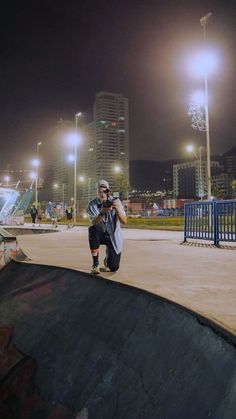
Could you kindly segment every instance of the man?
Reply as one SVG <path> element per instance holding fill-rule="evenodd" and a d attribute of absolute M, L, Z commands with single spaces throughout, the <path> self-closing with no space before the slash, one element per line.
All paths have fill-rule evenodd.
<path fill-rule="evenodd" d="M 42 211 L 40 206 L 38 206 L 37 209 L 37 218 L 39 228 L 41 226 L 42 218 Z"/>
<path fill-rule="evenodd" d="M 35 205 L 32 205 L 30 209 L 30 213 L 32 222 L 32 227 L 35 227 L 36 215 L 37 217 L 38 212 Z"/>
<path fill-rule="evenodd" d="M 120 223 L 125 224 L 127 223 L 127 218 L 122 203 L 118 198 L 116 199 L 109 195 L 109 183 L 105 180 L 100 180 L 97 185 L 98 196 L 89 203 L 87 210 L 92 224 L 89 228 L 89 243 L 93 260 L 93 263 L 91 272 L 94 274 L 100 274 L 99 261 L 99 248 L 101 244 L 106 245 L 106 256 L 104 260 L 104 265 L 106 269 L 115 272 L 119 269 L 120 260 L 121 256 L 122 244 L 121 230 Z"/>
<path fill-rule="evenodd" d="M 72 227 L 73 227 L 72 221 L 73 215 L 73 211 L 72 207 L 68 206 L 66 209 L 65 214 L 66 212 L 67 222 L 67 227 L 68 229 Z"/>
<path fill-rule="evenodd" d="M 57 227 L 57 222 L 58 218 L 57 207 L 55 206 L 53 206 L 52 213 L 51 212 L 52 227 L 58 228 Z"/>

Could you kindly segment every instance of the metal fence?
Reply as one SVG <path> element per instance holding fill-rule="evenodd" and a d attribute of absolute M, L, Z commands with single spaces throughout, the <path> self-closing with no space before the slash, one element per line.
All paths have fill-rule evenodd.
<path fill-rule="evenodd" d="M 223 201 L 204 201 L 185 204 L 184 211 L 184 241 L 186 242 L 188 238 L 206 240 L 214 241 L 214 245 L 218 245 L 220 241 L 229 242 L 236 242 L 236 200 L 227 200 Z"/>

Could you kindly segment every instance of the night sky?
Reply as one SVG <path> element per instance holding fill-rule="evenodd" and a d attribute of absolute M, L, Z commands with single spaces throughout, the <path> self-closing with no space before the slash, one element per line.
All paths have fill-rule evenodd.
<path fill-rule="evenodd" d="M 200 82 L 187 72 L 187 62 L 191 54 L 200 50 L 202 39 L 202 28 L 198 20 L 209 11 L 213 14 L 207 26 L 208 47 L 217 50 L 219 60 L 218 67 L 209 79 L 211 153 L 222 153 L 235 146 L 236 100 L 236 10 L 233 1 L 128 1 L 56 1 L 32 1 L 3 2 L 0 18 L 1 22 L 0 111 L 0 169 L 6 169 L 8 163 L 13 167 L 27 167 L 36 149 L 37 140 L 43 142 L 41 153 L 46 154 L 51 130 L 59 118 L 72 119 L 78 111 L 85 112 L 84 120 L 88 122 L 92 119 L 92 109 L 95 93 L 104 90 L 123 94 L 129 99 L 130 121 L 130 158 L 159 160 L 185 157 L 183 146 L 191 140 L 198 145 L 205 145 L 205 134 L 192 130 L 190 118 L 187 114 L 190 95 Z"/>

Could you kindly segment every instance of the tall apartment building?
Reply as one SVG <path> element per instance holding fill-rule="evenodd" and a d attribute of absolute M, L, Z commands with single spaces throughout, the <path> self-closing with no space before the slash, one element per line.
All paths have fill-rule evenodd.
<path fill-rule="evenodd" d="M 120 167 L 121 173 L 128 181 L 129 179 L 129 126 L 128 103 L 128 99 L 122 95 L 102 91 L 96 94 L 94 106 L 94 127 L 95 131 L 94 142 L 95 162 L 94 173 L 96 180 L 105 178 L 109 181 L 113 191 L 118 188 L 117 179 L 119 175 L 115 170 L 116 166 Z"/>
<path fill-rule="evenodd" d="M 236 179 L 236 147 L 233 148 L 228 151 L 228 152 L 223 154 L 224 168 L 225 172 L 230 175 L 231 175 L 233 179 Z"/>
<path fill-rule="evenodd" d="M 96 182 L 100 179 L 107 179 L 113 192 L 119 190 L 119 180 L 122 178 L 129 182 L 129 128 L 128 99 L 122 95 L 103 91 L 96 94 L 93 110 L 93 122 L 89 124 L 85 127 L 85 134 L 83 146 L 80 149 L 78 167 L 78 171 L 82 176 L 83 181 L 78 186 L 78 195 L 83 206 L 96 195 Z M 120 171 L 116 172 L 118 166 Z"/>
<path fill-rule="evenodd" d="M 207 163 L 204 159 L 201 163 L 201 167 L 199 159 L 194 161 L 178 164 L 173 164 L 173 178 L 174 196 L 180 198 L 189 199 L 204 196 L 207 192 Z M 211 161 L 211 175 L 214 176 L 220 173 L 221 169 L 220 163 L 217 161 Z"/>
<path fill-rule="evenodd" d="M 216 189 L 221 196 L 223 198 L 228 199 L 232 197 L 232 187 L 231 185 L 233 178 L 230 174 L 226 173 L 221 173 L 215 176 L 212 176 L 212 186 L 213 190 Z"/>

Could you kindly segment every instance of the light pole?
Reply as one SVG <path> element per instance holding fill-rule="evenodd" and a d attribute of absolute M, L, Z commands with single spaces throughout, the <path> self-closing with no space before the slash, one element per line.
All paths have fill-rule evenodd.
<path fill-rule="evenodd" d="M 62 193 L 63 207 L 63 213 L 65 210 L 65 183 L 62 183 Z"/>
<path fill-rule="evenodd" d="M 35 170 L 36 174 L 35 181 L 35 195 L 36 209 L 38 205 L 38 173 L 39 161 L 38 156 L 39 152 L 39 148 L 42 144 L 41 140 L 40 142 L 37 143 L 36 152 L 37 150 L 37 159 L 34 161 L 38 163 L 35 164 Z"/>
<path fill-rule="evenodd" d="M 88 202 L 90 202 L 91 190 L 91 179 L 89 176 L 88 181 Z"/>
<path fill-rule="evenodd" d="M 38 159 L 35 159 L 32 161 L 32 165 L 35 169 L 35 203 L 37 209 L 38 201 L 38 168 L 40 163 Z"/>
<path fill-rule="evenodd" d="M 76 222 L 77 202 L 77 150 L 78 142 L 75 138 L 74 151 L 74 212 L 73 216 L 74 220 L 74 225 Z M 75 124 L 76 136 L 78 133 L 78 118 L 83 114 L 80 112 L 76 114 L 75 115 Z"/>
<path fill-rule="evenodd" d="M 208 13 L 207 15 L 203 16 L 200 20 L 200 24 L 203 28 L 203 34 L 204 46 L 205 54 L 204 73 L 205 95 L 205 108 L 206 130 L 206 134 L 207 156 L 207 182 L 208 200 L 212 199 L 211 198 L 211 173 L 210 152 L 210 139 L 209 124 L 209 120 L 208 99 L 208 82 L 207 61 L 207 56 L 206 35 L 206 26 L 208 21 L 212 14 L 213 13 Z"/>

